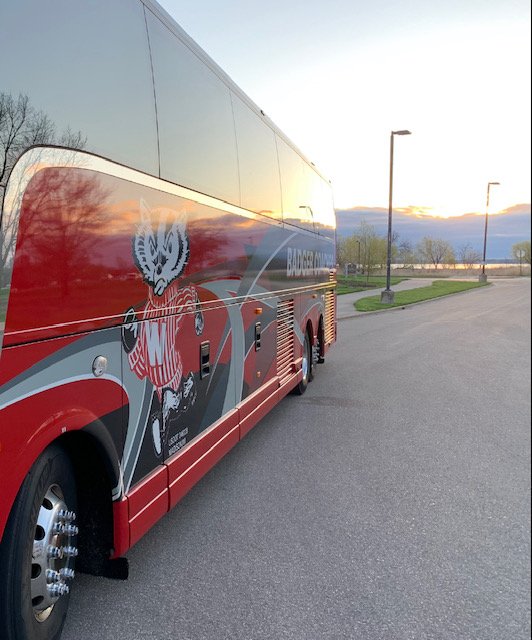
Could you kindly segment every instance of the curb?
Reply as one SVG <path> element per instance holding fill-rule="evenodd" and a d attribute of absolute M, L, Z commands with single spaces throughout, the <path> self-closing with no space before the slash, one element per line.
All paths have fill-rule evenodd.
<path fill-rule="evenodd" d="M 466 294 L 488 288 L 492 283 L 488 282 L 485 286 L 448 294 L 438 297 L 412 303 L 407 305 L 394 307 L 387 309 L 373 310 L 375 311 L 358 312 L 337 318 L 338 322 L 348 319 L 359 318 L 394 311 L 400 311 L 407 310 L 408 308 L 433 302 L 437 302 L 448 297 Z"/>
<path fill-rule="evenodd" d="M 399 311 L 406 310 L 406 306 L 414 306 L 418 304 L 422 304 L 430 301 L 423 301 L 421 302 L 413 303 L 400 307 L 393 307 L 388 309 L 384 309 L 364 312 L 357 312 L 353 314 L 340 317 L 336 320 L 339 322 L 343 320 L 356 318 L 367 317 L 367 316 L 380 314 L 391 311 Z"/>

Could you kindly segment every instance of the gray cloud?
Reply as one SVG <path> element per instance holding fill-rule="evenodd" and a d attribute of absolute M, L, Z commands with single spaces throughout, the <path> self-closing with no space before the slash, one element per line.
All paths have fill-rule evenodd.
<path fill-rule="evenodd" d="M 420 207 L 411 207 L 393 211 L 393 229 L 403 239 L 407 239 L 414 243 L 419 242 L 425 235 L 445 239 L 456 248 L 466 243 L 471 244 L 478 251 L 482 251 L 484 234 L 484 215 L 468 213 L 458 217 L 446 218 L 437 218 L 415 214 L 412 212 Z M 487 258 L 493 260 L 511 258 L 511 248 L 514 243 L 530 239 L 531 204 L 516 204 L 497 214 L 490 215 L 488 229 Z M 384 208 L 359 206 L 344 210 L 337 210 L 338 232 L 339 237 L 349 236 L 357 230 L 359 224 L 363 220 L 374 226 L 378 233 L 385 235 L 387 231 L 388 210 Z"/>

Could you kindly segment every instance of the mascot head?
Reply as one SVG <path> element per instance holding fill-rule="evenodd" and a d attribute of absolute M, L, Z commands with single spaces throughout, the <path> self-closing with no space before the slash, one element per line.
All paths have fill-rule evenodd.
<path fill-rule="evenodd" d="M 156 296 L 162 296 L 170 284 L 181 275 L 189 259 L 189 245 L 184 218 L 179 218 L 172 212 L 162 212 L 158 218 L 158 225 L 154 226 L 152 213 L 144 201 L 140 202 L 141 221 L 133 241 L 134 257 L 136 265 Z"/>

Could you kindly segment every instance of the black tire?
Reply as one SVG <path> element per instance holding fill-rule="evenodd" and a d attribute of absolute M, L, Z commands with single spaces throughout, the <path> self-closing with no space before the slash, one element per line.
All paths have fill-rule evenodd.
<path fill-rule="evenodd" d="M 311 348 L 311 352 L 310 371 L 309 381 L 313 380 L 316 374 L 317 364 L 324 361 L 320 355 L 322 342 L 322 324 L 320 319 L 320 322 L 318 332 L 316 340 L 314 344 Z"/>
<path fill-rule="evenodd" d="M 50 538 L 43 537 L 39 553 L 34 556 L 34 542 L 42 536 L 43 527 L 38 526 L 38 519 L 47 508 L 54 517 L 49 517 L 49 522 L 59 522 L 54 515 L 65 507 L 73 513 L 77 507 L 75 477 L 69 457 L 61 447 L 52 444 L 38 459 L 24 480 L 11 512 L 0 546 L 0 639 L 5 640 L 59 640 L 65 620 L 70 594 L 61 595 L 46 611 L 38 611 L 39 599 L 34 596 L 35 584 L 31 582 L 35 573 L 42 574 L 41 564 L 51 564 L 50 569 L 73 569 L 73 557 L 48 561 L 47 544 Z M 72 547 L 75 543 L 75 533 L 53 535 L 53 544 Z M 49 499 L 51 492 L 59 497 L 54 505 Z"/>
<path fill-rule="evenodd" d="M 293 391 L 297 395 L 303 395 L 305 392 L 312 377 L 312 351 L 310 339 L 308 332 L 306 332 L 303 348 L 303 362 L 302 366 L 303 372 L 303 378 L 296 386 Z"/>
<path fill-rule="evenodd" d="M 321 364 L 325 362 L 324 354 L 323 356 L 322 351 L 324 344 L 324 335 L 323 318 L 320 318 L 319 326 L 318 331 L 318 342 L 316 350 L 318 355 L 317 360 L 317 364 Z"/>

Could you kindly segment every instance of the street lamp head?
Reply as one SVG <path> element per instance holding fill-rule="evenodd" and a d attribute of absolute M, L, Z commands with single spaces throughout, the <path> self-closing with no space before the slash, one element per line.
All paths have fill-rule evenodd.
<path fill-rule="evenodd" d="M 500 182 L 489 182 L 488 185 L 500 185 Z"/>
<path fill-rule="evenodd" d="M 392 135 L 411 135 L 411 132 L 408 130 L 401 130 L 397 131 L 392 131 Z"/>

